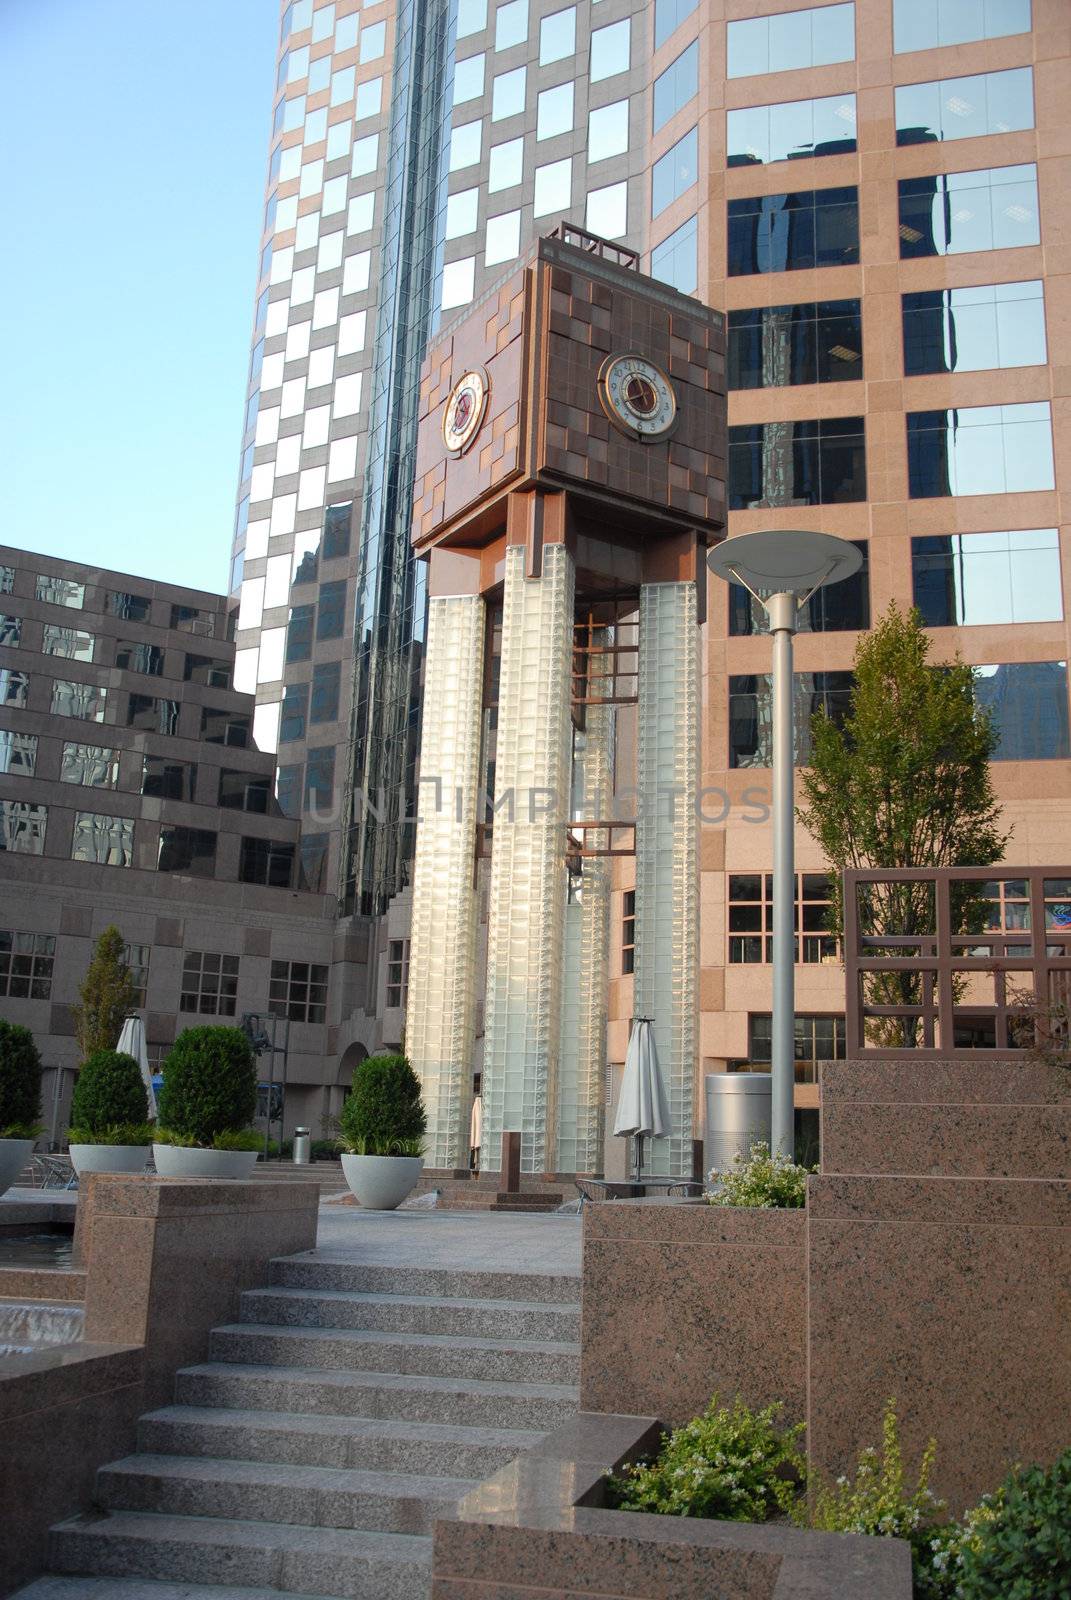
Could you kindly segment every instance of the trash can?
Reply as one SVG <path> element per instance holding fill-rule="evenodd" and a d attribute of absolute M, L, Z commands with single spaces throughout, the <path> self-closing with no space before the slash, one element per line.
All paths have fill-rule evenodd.
<path fill-rule="evenodd" d="M 292 1159 L 294 1164 L 311 1164 L 311 1141 L 310 1130 L 306 1127 L 297 1127 L 294 1134 Z"/>
<path fill-rule="evenodd" d="M 706 1175 L 713 1169 L 725 1171 L 738 1153 L 746 1156 L 752 1144 L 757 1141 L 769 1143 L 771 1136 L 771 1074 L 767 1072 L 727 1072 L 707 1074 L 705 1081 L 705 1119 L 704 1162 Z"/>

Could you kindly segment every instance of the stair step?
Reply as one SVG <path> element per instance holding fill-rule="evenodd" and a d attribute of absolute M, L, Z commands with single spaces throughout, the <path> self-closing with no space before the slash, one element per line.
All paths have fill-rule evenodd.
<path fill-rule="evenodd" d="M 579 1341 L 579 1305 L 500 1299 L 470 1299 L 440 1296 L 377 1293 L 282 1286 L 248 1291 L 241 1296 L 240 1322 L 294 1327 L 357 1328 L 387 1332 L 418 1332 L 504 1339 Z"/>
<path fill-rule="evenodd" d="M 138 1426 L 138 1448 L 151 1453 L 343 1468 L 360 1468 L 377 1472 L 403 1471 L 482 1480 L 534 1446 L 542 1436 L 539 1432 L 521 1429 L 477 1428 L 343 1416 L 218 1409 L 176 1405 L 143 1415 Z"/>
<path fill-rule="evenodd" d="M 409 1266 L 402 1267 L 356 1263 L 311 1252 L 291 1257 L 277 1258 L 270 1264 L 272 1285 L 297 1287 L 420 1296 L 442 1296 L 461 1299 L 488 1299 L 577 1305 L 581 1296 L 579 1275 L 458 1270 Z"/>
<path fill-rule="evenodd" d="M 276 1366 L 295 1366 L 348 1371 L 360 1370 L 403 1375 L 474 1377 L 515 1382 L 579 1381 L 579 1348 L 572 1343 L 485 1339 L 433 1334 L 400 1335 L 372 1330 L 275 1327 L 232 1324 L 212 1329 L 209 1342 L 209 1361 Z"/>
<path fill-rule="evenodd" d="M 176 1402 L 195 1406 L 383 1418 L 479 1427 L 504 1427 L 549 1431 L 576 1413 L 579 1392 L 574 1385 L 530 1382 L 496 1382 L 477 1379 L 294 1367 L 289 1369 L 251 1364 L 209 1362 L 181 1370 L 176 1376 Z"/>
<path fill-rule="evenodd" d="M 142 1578 L 67 1576 L 51 1576 L 35 1580 L 14 1594 L 10 1600 L 278 1600 L 282 1591 L 273 1588 L 161 1581 Z M 315 1595 L 302 1591 L 293 1595 L 293 1600 L 338 1600 L 335 1596 Z"/>
<path fill-rule="evenodd" d="M 429 1579 L 431 1540 L 421 1536 L 198 1517 L 167 1516 L 121 1511 L 110 1515 L 85 1515 L 55 1526 L 49 1536 L 50 1567 L 58 1573 L 145 1579 L 166 1577 L 172 1582 L 259 1586 L 292 1595 L 322 1595 L 344 1600 L 425 1600 Z"/>
<path fill-rule="evenodd" d="M 149 1454 L 127 1457 L 98 1471 L 95 1499 L 108 1510 L 296 1524 L 334 1529 L 354 1529 L 409 1534 L 429 1534 L 435 1517 L 450 1511 L 475 1485 L 475 1480 L 264 1462 L 226 1461 Z"/>

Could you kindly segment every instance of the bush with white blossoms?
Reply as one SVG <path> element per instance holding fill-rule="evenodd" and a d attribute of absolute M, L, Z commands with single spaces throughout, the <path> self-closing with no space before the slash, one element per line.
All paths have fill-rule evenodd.
<path fill-rule="evenodd" d="M 725 1171 L 711 1170 L 708 1179 L 714 1190 L 707 1195 L 710 1204 L 739 1207 L 770 1208 L 800 1208 L 806 1204 L 806 1179 L 811 1169 L 796 1163 L 781 1153 L 771 1154 L 768 1143 L 757 1141 L 751 1144 L 747 1157 L 740 1152 L 734 1157 L 731 1168 Z"/>

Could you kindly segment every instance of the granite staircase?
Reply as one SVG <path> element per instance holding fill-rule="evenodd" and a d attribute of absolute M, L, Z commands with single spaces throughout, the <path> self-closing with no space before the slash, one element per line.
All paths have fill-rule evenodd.
<path fill-rule="evenodd" d="M 19 1591 L 19 1600 L 259 1600 L 282 1595 L 334 1600 L 423 1600 L 429 1591 L 431 1530 L 434 1518 L 576 1411 L 579 1356 L 578 1280 L 574 1277 L 375 1266 L 297 1258 L 274 1262 L 270 1287 L 243 1294 L 239 1322 L 213 1330 L 207 1361 L 177 1373 L 174 1404 L 141 1418 L 137 1454 L 100 1469 L 95 1510 L 53 1527 L 49 1548 L 50 1574 Z"/>

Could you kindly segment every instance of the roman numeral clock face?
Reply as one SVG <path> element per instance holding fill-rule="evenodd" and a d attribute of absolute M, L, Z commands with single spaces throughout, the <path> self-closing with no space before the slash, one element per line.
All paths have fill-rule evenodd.
<path fill-rule="evenodd" d="M 676 391 L 669 378 L 656 364 L 639 354 L 628 353 L 609 357 L 603 364 L 598 377 L 598 393 L 603 409 L 615 427 L 641 442 L 654 442 L 667 436 L 675 427 L 678 412 Z"/>

